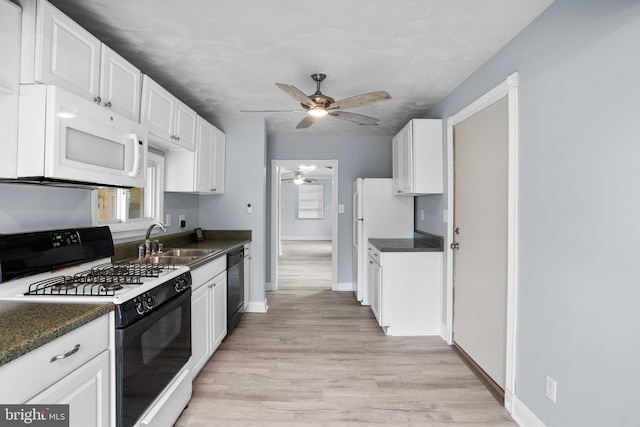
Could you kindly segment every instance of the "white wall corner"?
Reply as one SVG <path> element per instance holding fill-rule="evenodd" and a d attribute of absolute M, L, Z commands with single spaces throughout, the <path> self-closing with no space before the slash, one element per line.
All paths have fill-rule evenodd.
<path fill-rule="evenodd" d="M 348 291 L 355 292 L 356 288 L 356 284 L 355 283 L 347 282 L 334 282 L 332 285 L 332 291 Z"/>
<path fill-rule="evenodd" d="M 512 402 L 513 410 L 511 414 L 513 419 L 522 427 L 547 427 L 527 406 L 516 397 L 511 395 L 510 398 Z M 507 396 L 505 393 L 505 408 L 507 401 Z"/>
<path fill-rule="evenodd" d="M 250 301 L 248 305 L 249 306 L 245 308 L 245 312 L 264 313 L 268 312 L 268 306 L 266 298 L 263 302 Z"/>

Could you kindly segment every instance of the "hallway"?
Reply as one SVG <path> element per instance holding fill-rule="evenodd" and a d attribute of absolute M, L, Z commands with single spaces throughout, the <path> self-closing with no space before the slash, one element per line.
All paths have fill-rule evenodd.
<path fill-rule="evenodd" d="M 266 314 L 246 313 L 232 335 L 227 338 L 195 380 L 192 400 L 175 425 L 180 427 L 243 426 L 360 426 L 370 425 L 389 426 L 516 426 L 507 413 L 451 349 L 438 337 L 386 337 L 379 328 L 369 308 L 360 306 L 351 292 L 334 292 L 327 290 L 282 290 L 268 294 L 269 309 Z"/>
<path fill-rule="evenodd" d="M 282 254 L 278 258 L 278 289 L 332 289 L 332 242 L 329 240 L 281 240 L 281 250 Z"/>

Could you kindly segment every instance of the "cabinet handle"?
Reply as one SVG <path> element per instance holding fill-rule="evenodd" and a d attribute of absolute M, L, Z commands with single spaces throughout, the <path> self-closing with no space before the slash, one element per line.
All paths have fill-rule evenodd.
<path fill-rule="evenodd" d="M 112 107 L 112 105 L 110 101 L 109 101 L 105 103 L 104 102 L 104 106 L 110 108 Z"/>
<path fill-rule="evenodd" d="M 179 141 L 180 139 L 180 137 L 178 136 L 176 136 L 176 140 Z"/>
<path fill-rule="evenodd" d="M 94 97 L 94 102 L 99 103 L 97 104 L 101 103 L 102 99 L 101 101 L 101 97 L 97 96 L 98 97 Z"/>
<path fill-rule="evenodd" d="M 373 261 L 369 261 L 370 264 L 373 264 Z"/>
<path fill-rule="evenodd" d="M 208 286 L 209 288 L 213 288 L 214 287 L 214 283 L 210 283 Z"/>
<path fill-rule="evenodd" d="M 66 353 L 52 357 L 50 361 L 50 362 L 54 362 L 58 360 L 66 358 L 74 354 L 79 351 L 80 347 L 80 344 L 76 344 L 75 347 Z"/>
<path fill-rule="evenodd" d="M 374 256 L 378 257 L 378 254 L 376 253 L 374 253 Z"/>

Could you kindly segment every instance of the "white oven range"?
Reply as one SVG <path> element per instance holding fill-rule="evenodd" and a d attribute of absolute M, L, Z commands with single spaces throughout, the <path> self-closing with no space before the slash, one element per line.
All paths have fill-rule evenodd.
<path fill-rule="evenodd" d="M 114 352 L 111 383 L 115 389 L 113 423 L 116 427 L 173 424 L 191 396 L 191 375 L 186 366 L 191 353 L 191 277 L 188 267 L 133 263 L 110 263 L 113 253 L 113 242 L 108 226 L 5 235 L 0 235 L 0 300 L 16 300 L 40 302 L 87 303 L 113 302 L 114 306 L 113 344 Z"/>

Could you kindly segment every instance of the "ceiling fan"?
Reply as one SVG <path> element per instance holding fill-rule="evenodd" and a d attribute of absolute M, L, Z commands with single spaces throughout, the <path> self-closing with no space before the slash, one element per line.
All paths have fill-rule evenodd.
<path fill-rule="evenodd" d="M 282 182 L 292 182 L 295 184 L 299 185 L 303 183 L 308 183 L 316 181 L 316 179 L 305 178 L 304 175 L 303 171 L 298 170 L 294 172 L 294 174 L 293 178 L 283 179 Z"/>
<path fill-rule="evenodd" d="M 243 112 L 306 112 L 309 114 L 300 121 L 296 127 L 297 129 L 308 128 L 314 123 L 316 119 L 329 115 L 335 118 L 352 122 L 362 125 L 377 125 L 380 119 L 341 110 L 356 107 L 375 102 L 392 98 L 386 91 L 380 91 L 356 96 L 337 101 L 330 97 L 321 93 L 320 88 L 321 83 L 327 76 L 321 73 L 315 73 L 310 76 L 317 83 L 317 89 L 315 93 L 307 96 L 302 91 L 291 85 L 282 83 L 276 83 L 277 86 L 286 93 L 301 103 L 304 110 L 240 110 Z"/>

